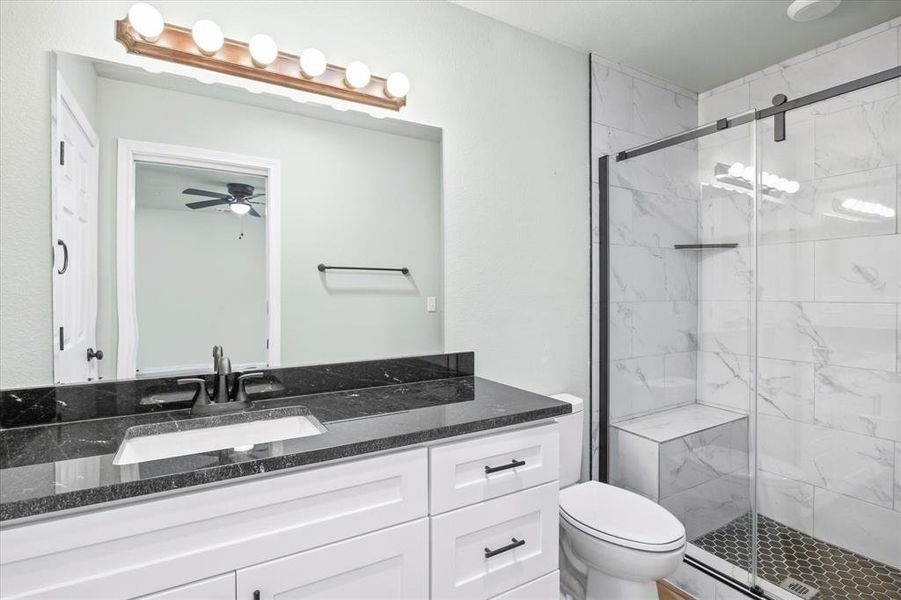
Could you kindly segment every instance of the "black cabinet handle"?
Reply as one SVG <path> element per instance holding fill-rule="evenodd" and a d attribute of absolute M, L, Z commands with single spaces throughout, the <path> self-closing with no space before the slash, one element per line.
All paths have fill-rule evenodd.
<path fill-rule="evenodd" d="M 88 362 L 89 361 L 95 358 L 98 360 L 102 360 L 104 356 L 103 351 L 98 349 L 96 351 L 92 348 L 88 348 L 86 354 Z"/>
<path fill-rule="evenodd" d="M 253 593 L 253 600 L 260 600 L 261 597 L 260 590 L 255 590 Z"/>
<path fill-rule="evenodd" d="M 61 246 L 63 250 L 63 264 L 62 268 L 57 270 L 57 273 L 60 275 L 64 274 L 67 270 L 68 266 L 69 258 L 68 248 L 66 244 L 62 239 L 57 239 L 57 245 Z"/>
<path fill-rule="evenodd" d="M 510 469 L 519 467 L 527 465 L 525 461 L 513 459 L 510 464 L 494 467 L 486 465 L 485 467 L 485 473 L 489 474 Z"/>
<path fill-rule="evenodd" d="M 484 549 L 485 559 L 489 558 L 514 549 L 521 546 L 525 545 L 525 540 L 518 540 L 515 538 L 511 538 L 511 543 L 498 549 L 492 550 L 486 547 Z"/>

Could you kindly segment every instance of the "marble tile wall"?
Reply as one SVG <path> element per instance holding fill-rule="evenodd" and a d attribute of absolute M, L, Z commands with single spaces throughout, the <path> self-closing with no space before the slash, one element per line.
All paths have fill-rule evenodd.
<path fill-rule="evenodd" d="M 610 188 L 608 201 L 610 274 L 609 411 L 613 421 L 696 401 L 697 301 L 697 255 L 673 250 L 673 244 L 698 241 L 697 149 L 693 146 L 679 147 L 618 164 L 612 158 L 616 152 L 697 126 L 697 94 L 596 57 L 592 57 L 592 154 L 594 235 L 593 248 L 596 257 L 601 236 L 597 227 L 597 157 L 610 153 Z M 598 450 L 597 386 L 594 386 L 592 448 L 593 477 L 597 476 Z M 593 339 L 597 340 L 600 300 L 595 286 L 593 301 Z M 594 354 L 593 378 L 598 381 L 599 364 Z"/>
<path fill-rule="evenodd" d="M 901 564 L 901 299 L 901 83 L 895 80 L 788 113 L 786 142 L 773 142 L 771 121 L 758 123 L 759 169 L 800 182 L 796 194 L 762 198 L 758 211 L 756 332 L 759 481 L 760 512 L 811 535 L 890 564 Z M 754 322 L 752 241 L 752 199 L 745 194 L 702 187 L 699 215 L 702 241 L 737 241 L 745 248 L 702 255 L 698 270 L 699 294 L 697 386 L 699 402 L 742 410 L 749 409 L 754 348 L 751 326 Z M 772 95 L 785 92 L 790 99 L 901 64 L 901 20 L 897 19 L 699 95 L 700 121 L 769 105 Z M 704 183 L 711 161 L 749 163 L 739 158 L 742 147 L 748 148 L 752 136 L 733 133 L 731 139 L 701 143 L 699 175 Z M 867 212 L 856 209 L 849 199 L 865 202 Z"/>

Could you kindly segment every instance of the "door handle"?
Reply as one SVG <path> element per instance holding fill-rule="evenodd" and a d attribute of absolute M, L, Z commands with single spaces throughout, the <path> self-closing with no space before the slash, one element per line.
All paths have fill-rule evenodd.
<path fill-rule="evenodd" d="M 87 360 L 89 361 L 95 358 L 98 360 L 102 360 L 104 355 L 102 350 L 96 350 L 96 351 L 92 348 L 87 348 Z"/>
<path fill-rule="evenodd" d="M 65 273 L 68 267 L 69 257 L 68 249 L 66 243 L 61 239 L 57 239 L 57 245 L 61 246 L 63 250 L 63 264 L 62 268 L 57 270 L 57 273 L 61 275 Z"/>

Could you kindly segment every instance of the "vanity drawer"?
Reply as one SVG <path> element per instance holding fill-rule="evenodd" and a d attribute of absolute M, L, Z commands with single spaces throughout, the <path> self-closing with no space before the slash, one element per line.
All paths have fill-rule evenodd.
<path fill-rule="evenodd" d="M 557 598 L 560 594 L 560 578 L 559 571 L 555 570 L 554 572 L 497 596 L 492 600 L 547 600 Z"/>
<path fill-rule="evenodd" d="M 441 445 L 430 448 L 430 511 L 433 515 L 518 491 L 558 479 L 558 424 L 552 424 Z"/>
<path fill-rule="evenodd" d="M 492 597 L 550 573 L 558 568 L 558 484 L 554 482 L 431 518 L 431 590 L 433 599 L 457 599 L 478 600 Z"/>

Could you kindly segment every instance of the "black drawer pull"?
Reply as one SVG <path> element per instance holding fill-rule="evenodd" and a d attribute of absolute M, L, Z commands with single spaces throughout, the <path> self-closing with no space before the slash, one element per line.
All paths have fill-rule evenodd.
<path fill-rule="evenodd" d="M 261 596 L 260 590 L 254 590 L 253 595 L 253 600 L 260 600 Z"/>
<path fill-rule="evenodd" d="M 486 465 L 485 468 L 485 473 L 489 474 L 510 469 L 518 467 L 525 466 L 527 462 L 520 460 L 514 460 L 510 463 L 502 466 L 493 467 Z"/>
<path fill-rule="evenodd" d="M 511 538 L 512 543 L 497 549 L 491 550 L 485 546 L 484 551 L 486 559 L 514 549 L 521 546 L 525 545 L 525 540 L 518 540 L 515 538 Z"/>

